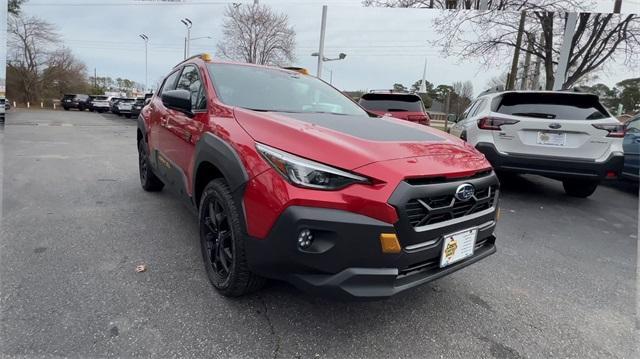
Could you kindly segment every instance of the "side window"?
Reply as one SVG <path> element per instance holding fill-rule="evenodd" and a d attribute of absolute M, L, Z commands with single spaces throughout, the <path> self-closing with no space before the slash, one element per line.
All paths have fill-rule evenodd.
<path fill-rule="evenodd" d="M 466 120 L 464 119 L 468 118 L 474 109 L 474 108 L 477 104 L 477 101 L 474 101 L 461 116 L 459 121 Z"/>
<path fill-rule="evenodd" d="M 486 100 L 482 100 L 478 101 L 477 105 L 470 114 L 469 117 L 472 117 L 479 113 L 484 107 L 486 103 Z"/>
<path fill-rule="evenodd" d="M 163 84 L 161 89 L 159 92 L 160 96 L 161 95 L 166 91 L 168 91 L 176 89 L 176 81 L 180 73 L 180 71 L 179 70 L 174 72 L 168 76 Z"/>
<path fill-rule="evenodd" d="M 197 110 L 206 109 L 206 98 L 204 93 L 204 89 L 200 77 L 199 72 L 197 68 L 193 66 L 186 66 L 183 71 L 177 85 L 177 89 L 181 89 L 189 91 L 191 95 L 192 110 Z"/>
<path fill-rule="evenodd" d="M 633 120 L 627 124 L 627 131 L 630 133 L 640 133 L 640 118 Z"/>

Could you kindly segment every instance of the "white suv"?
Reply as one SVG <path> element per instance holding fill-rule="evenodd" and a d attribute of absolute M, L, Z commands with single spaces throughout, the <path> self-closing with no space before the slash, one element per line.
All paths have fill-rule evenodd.
<path fill-rule="evenodd" d="M 508 91 L 483 94 L 474 101 L 451 129 L 450 133 L 467 141 L 484 154 L 498 172 L 504 172 L 536 174 L 561 180 L 566 194 L 579 197 L 589 197 L 602 180 L 617 178 L 621 171 L 624 159 L 622 143 L 625 128 L 616 118 L 612 117 L 600 103 L 598 97 L 591 94 L 563 91 Z"/>

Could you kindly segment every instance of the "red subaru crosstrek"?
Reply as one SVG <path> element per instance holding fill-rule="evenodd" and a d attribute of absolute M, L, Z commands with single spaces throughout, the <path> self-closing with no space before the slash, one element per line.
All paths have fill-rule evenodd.
<path fill-rule="evenodd" d="M 409 121 L 428 126 L 430 125 L 430 117 L 426 110 L 422 99 L 417 95 L 413 93 L 377 92 L 371 92 L 362 95 L 359 101 L 360 106 L 370 112 L 378 115 L 391 117 Z"/>
<path fill-rule="evenodd" d="M 496 251 L 493 233 L 497 218 L 499 183 L 484 156 L 462 141 L 442 132 L 409 122 L 370 117 L 363 109 L 336 89 L 315 77 L 284 69 L 244 64 L 217 62 L 204 55 L 188 59 L 174 68 L 139 116 L 137 134 L 141 185 L 146 191 L 157 191 L 167 186 L 186 199 L 199 215 L 201 248 L 209 280 L 223 295 L 238 296 L 259 288 L 266 278 L 286 280 L 305 290 L 342 297 L 371 298 L 386 297 L 446 275 L 488 256 Z"/>

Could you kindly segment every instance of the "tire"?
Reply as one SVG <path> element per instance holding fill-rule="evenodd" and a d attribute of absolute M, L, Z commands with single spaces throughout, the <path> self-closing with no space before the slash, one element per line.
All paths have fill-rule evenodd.
<path fill-rule="evenodd" d="M 563 186 L 566 194 L 570 196 L 582 198 L 586 198 L 590 196 L 594 193 L 596 189 L 599 184 L 599 181 L 581 180 L 570 179 L 562 180 Z"/>
<path fill-rule="evenodd" d="M 139 163 L 139 173 L 141 185 L 144 190 L 148 192 L 157 192 L 162 190 L 165 184 L 154 174 L 150 165 L 147 150 L 147 145 L 143 138 L 142 140 L 138 141 Z"/>
<path fill-rule="evenodd" d="M 69 111 L 69 107 L 63 107 L 65 111 Z"/>
<path fill-rule="evenodd" d="M 256 291 L 264 285 L 265 279 L 256 275 L 249 270 L 244 245 L 245 240 L 241 226 L 240 213 L 233 200 L 230 189 L 224 179 L 216 179 L 208 183 L 203 192 L 200 203 L 199 216 L 200 235 L 201 249 L 206 272 L 209 280 L 219 293 L 228 297 L 238 297 Z"/>
<path fill-rule="evenodd" d="M 125 114 L 125 116 L 128 120 L 129 119 L 132 117 L 131 114 Z"/>

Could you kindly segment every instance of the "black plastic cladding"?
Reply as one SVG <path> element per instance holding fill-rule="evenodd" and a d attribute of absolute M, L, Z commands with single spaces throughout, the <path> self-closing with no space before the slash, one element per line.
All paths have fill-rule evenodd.
<path fill-rule="evenodd" d="M 499 181 L 495 173 L 492 172 L 482 177 L 463 178 L 458 180 L 440 183 L 433 183 L 421 185 L 412 185 L 405 181 L 400 183 L 390 198 L 388 202 L 396 208 L 399 219 L 395 226 L 402 247 L 418 244 L 437 239 L 445 235 L 476 226 L 482 225 L 490 221 L 495 220 L 495 211 L 474 219 L 464 220 L 465 217 L 460 217 L 460 222 L 456 223 L 432 230 L 421 232 L 417 231 L 412 224 L 406 210 L 406 204 L 412 200 L 449 195 L 453 195 L 457 187 L 462 184 L 467 183 L 472 184 L 477 190 L 481 191 L 489 187 L 493 187 L 496 192 L 496 198 L 499 194 Z"/>

